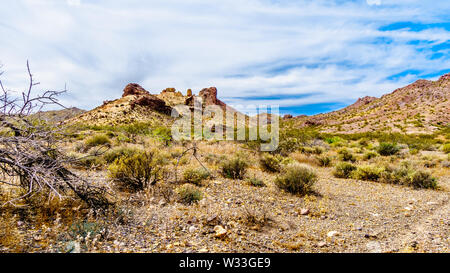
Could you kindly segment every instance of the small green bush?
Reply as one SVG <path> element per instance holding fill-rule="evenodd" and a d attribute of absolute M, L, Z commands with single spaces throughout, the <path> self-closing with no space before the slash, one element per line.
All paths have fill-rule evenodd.
<path fill-rule="evenodd" d="M 266 186 L 264 182 L 262 180 L 255 177 L 251 178 L 247 180 L 249 184 L 255 187 L 264 187 Z"/>
<path fill-rule="evenodd" d="M 222 163 L 221 168 L 222 175 L 227 178 L 234 179 L 243 179 L 246 173 L 246 171 L 248 167 L 248 162 L 245 160 L 240 156 L 235 156 L 234 158 L 227 160 L 226 161 Z"/>
<path fill-rule="evenodd" d="M 333 175 L 338 178 L 350 178 L 352 173 L 352 172 L 356 170 L 356 166 L 352 165 L 354 164 L 343 162 L 341 162 L 335 166 L 335 171 L 334 169 Z"/>
<path fill-rule="evenodd" d="M 317 158 L 316 156 L 317 164 L 322 167 L 327 167 L 331 166 L 331 157 L 327 156 L 318 156 Z"/>
<path fill-rule="evenodd" d="M 437 179 L 433 177 L 430 173 L 422 171 L 418 170 L 420 171 L 415 171 L 412 175 L 408 177 L 408 184 L 414 188 L 418 189 L 422 188 L 427 189 L 436 189 L 437 187 Z"/>
<path fill-rule="evenodd" d="M 88 150 L 93 147 L 103 145 L 109 145 L 111 142 L 108 136 L 106 135 L 97 135 L 90 137 L 85 140 L 85 144 L 86 150 Z"/>
<path fill-rule="evenodd" d="M 356 161 L 356 157 L 348 150 L 346 149 L 342 149 L 338 151 L 339 157 L 339 158 L 341 161 L 350 162 L 354 162 Z"/>
<path fill-rule="evenodd" d="M 200 201 L 203 197 L 203 193 L 196 186 L 188 184 L 185 184 L 177 189 L 178 197 L 179 195 L 180 202 L 187 204 L 191 204 Z"/>
<path fill-rule="evenodd" d="M 449 154 L 450 152 L 450 143 L 446 143 L 448 144 L 444 144 L 442 149 L 444 153 L 445 153 Z"/>
<path fill-rule="evenodd" d="M 400 149 L 399 148 L 396 144 L 392 143 L 389 143 L 383 142 L 377 147 L 377 151 L 380 155 L 385 156 L 389 156 L 394 155 L 398 153 Z"/>
<path fill-rule="evenodd" d="M 183 177 L 185 182 L 193 184 L 200 186 L 201 185 L 203 180 L 208 179 L 210 175 L 210 173 L 203 168 L 199 168 L 195 169 L 191 168 L 187 168 L 183 173 Z"/>
<path fill-rule="evenodd" d="M 437 179 L 432 177 L 430 173 L 420 170 L 416 170 L 409 166 L 404 165 L 399 168 L 386 168 L 381 174 L 379 181 L 381 182 L 409 186 L 418 189 L 423 188 L 428 189 L 434 189 L 438 188 Z"/>
<path fill-rule="evenodd" d="M 139 152 L 130 156 L 118 158 L 109 168 L 109 177 L 113 179 L 117 183 L 120 188 L 132 191 L 140 191 L 147 187 L 148 185 L 156 183 L 161 178 L 163 167 L 160 160 L 156 156 L 154 152 Z"/>
<path fill-rule="evenodd" d="M 384 170 L 384 168 L 375 166 L 367 165 L 363 166 L 361 166 L 352 172 L 352 177 L 359 180 L 378 181 L 381 175 L 381 174 Z"/>
<path fill-rule="evenodd" d="M 112 163 L 119 158 L 125 157 L 129 157 L 134 154 L 139 152 L 140 151 L 136 148 L 123 147 L 119 147 L 108 151 L 103 155 L 103 157 L 108 163 Z"/>
<path fill-rule="evenodd" d="M 278 176 L 275 181 L 275 185 L 281 189 L 290 193 L 295 194 L 307 194 L 313 191 L 313 186 L 317 180 L 317 176 L 313 170 L 307 167 L 297 164 L 292 164 L 285 167 L 283 171 L 283 175 Z"/>
<path fill-rule="evenodd" d="M 378 153 L 370 151 L 370 152 L 365 153 L 363 157 L 364 160 L 369 160 L 378 156 Z"/>
<path fill-rule="evenodd" d="M 281 164 L 278 158 L 272 155 L 268 154 L 264 154 L 260 159 L 260 164 L 262 169 L 269 172 L 276 173 L 274 172 L 279 172 L 281 169 Z"/>

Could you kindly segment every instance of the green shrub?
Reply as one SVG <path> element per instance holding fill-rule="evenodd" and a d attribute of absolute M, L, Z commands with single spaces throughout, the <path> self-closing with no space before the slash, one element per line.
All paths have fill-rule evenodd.
<path fill-rule="evenodd" d="M 222 175 L 227 178 L 234 179 L 243 179 L 246 173 L 246 171 L 248 167 L 248 162 L 239 156 L 235 156 L 234 158 L 227 160 L 226 161 L 222 163 L 221 168 Z"/>
<path fill-rule="evenodd" d="M 396 144 L 392 143 L 389 143 L 383 142 L 377 147 L 377 151 L 380 155 L 385 156 L 389 156 L 394 155 L 398 153 L 400 149 L 399 148 Z"/>
<path fill-rule="evenodd" d="M 398 168 L 386 168 L 381 174 L 379 182 L 381 182 L 402 185 L 409 186 L 417 189 L 420 188 L 424 188 L 437 189 L 437 179 L 433 178 L 430 173 L 419 170 L 414 170 L 411 166 L 405 165 Z"/>
<path fill-rule="evenodd" d="M 384 168 L 375 166 L 367 165 L 363 166 L 361 166 L 352 172 L 352 177 L 359 180 L 378 181 L 381 175 L 381 174 L 384 170 Z"/>
<path fill-rule="evenodd" d="M 147 187 L 148 185 L 156 183 L 160 179 L 161 179 L 163 167 L 160 160 L 156 157 L 155 152 L 138 152 L 130 156 L 118 158 L 109 168 L 109 177 L 115 181 L 119 187 L 132 191 L 140 191 Z"/>
<path fill-rule="evenodd" d="M 369 160 L 378 156 L 378 153 L 370 151 L 370 152 L 365 153 L 363 157 L 364 160 Z"/>
<path fill-rule="evenodd" d="M 442 146 L 444 147 L 442 148 L 443 152 L 449 154 L 450 152 L 450 143 L 448 143 Z"/>
<path fill-rule="evenodd" d="M 327 167 L 331 166 L 331 157 L 327 156 L 318 156 L 317 158 L 316 156 L 317 164 L 322 167 Z"/>
<path fill-rule="evenodd" d="M 422 171 L 418 170 L 420 171 L 415 171 L 413 174 L 408 177 L 408 184 L 414 188 L 419 189 L 419 188 L 430 189 L 436 189 L 437 187 L 437 179 L 433 177 L 430 173 Z"/>
<path fill-rule="evenodd" d="M 356 170 L 356 166 L 352 165 L 354 164 L 343 162 L 341 162 L 335 166 L 335 171 L 334 169 L 333 175 L 338 178 L 350 178 L 353 171 Z"/>
<path fill-rule="evenodd" d="M 341 160 L 347 162 L 354 162 L 356 161 L 356 157 L 348 150 L 346 149 L 342 149 L 338 151 L 340 161 Z"/>
<path fill-rule="evenodd" d="M 301 149 L 302 153 L 308 154 L 311 155 L 309 154 L 321 155 L 323 152 L 324 151 L 323 148 L 316 146 L 314 147 L 304 147 Z"/>
<path fill-rule="evenodd" d="M 86 150 L 87 150 L 93 147 L 103 145 L 109 145 L 111 142 L 108 136 L 106 135 L 94 135 L 96 136 L 89 137 L 89 138 L 85 140 L 85 144 Z"/>
<path fill-rule="evenodd" d="M 152 132 L 153 136 L 154 136 L 167 145 L 168 145 L 171 140 L 172 142 L 172 138 L 171 129 L 163 126 L 159 126 L 159 127 L 154 128 Z"/>
<path fill-rule="evenodd" d="M 262 180 L 255 177 L 253 178 L 251 178 L 247 180 L 249 184 L 255 187 L 264 187 L 266 186 L 264 182 Z"/>
<path fill-rule="evenodd" d="M 276 178 L 275 183 L 279 188 L 290 193 L 295 194 L 307 194 L 313 191 L 313 186 L 317 180 L 317 176 L 313 170 L 307 167 L 297 164 L 292 164 L 285 167 L 282 174 Z"/>
<path fill-rule="evenodd" d="M 185 182 L 193 184 L 200 186 L 201 185 L 203 180 L 208 179 L 210 175 L 210 173 L 203 168 L 199 168 L 195 169 L 191 168 L 187 168 L 183 173 L 183 177 Z"/>
<path fill-rule="evenodd" d="M 187 204 L 191 204 L 200 201 L 203 197 L 203 193 L 195 186 L 187 184 L 185 184 L 177 189 L 178 197 L 179 195 L 180 202 Z"/>
<path fill-rule="evenodd" d="M 278 158 L 272 155 L 268 154 L 264 154 L 260 159 L 260 164 L 262 169 L 269 172 L 279 172 L 281 169 L 281 164 Z"/>
<path fill-rule="evenodd" d="M 108 163 L 112 163 L 118 159 L 119 158 L 125 157 L 129 157 L 134 154 L 139 152 L 140 151 L 136 148 L 124 147 L 120 147 L 107 151 L 103 156 L 103 157 Z"/>

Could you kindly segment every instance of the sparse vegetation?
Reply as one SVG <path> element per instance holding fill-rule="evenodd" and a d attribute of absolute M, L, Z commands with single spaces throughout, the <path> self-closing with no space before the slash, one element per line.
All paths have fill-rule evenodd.
<path fill-rule="evenodd" d="M 248 166 L 248 161 L 244 160 L 241 156 L 237 155 L 231 159 L 224 161 L 221 166 L 222 175 L 227 178 L 234 179 L 243 179 L 246 173 Z"/>
<path fill-rule="evenodd" d="M 377 149 L 377 151 L 378 153 L 383 156 L 389 156 L 394 155 L 398 153 L 400 149 L 399 148 L 396 144 L 392 143 L 381 142 Z"/>
<path fill-rule="evenodd" d="M 265 154 L 261 156 L 260 161 L 261 168 L 266 171 L 271 172 L 279 172 L 281 169 L 281 165 L 280 160 L 276 157 L 272 155 L 268 154 Z"/>
<path fill-rule="evenodd" d="M 340 162 L 342 163 L 338 163 L 335 167 L 335 171 L 334 169 L 333 175 L 338 178 L 350 178 L 353 171 L 357 169 L 353 164 L 344 162 Z"/>
<path fill-rule="evenodd" d="M 162 178 L 163 172 L 163 168 L 161 165 L 161 161 L 157 159 L 155 152 L 139 152 L 127 157 L 118 158 L 109 168 L 109 177 L 115 181 L 120 188 L 132 191 L 139 191 L 144 189 L 148 186 L 155 183 Z"/>
<path fill-rule="evenodd" d="M 310 193 L 313 191 L 313 187 L 317 180 L 317 176 L 315 172 L 311 168 L 297 164 L 292 164 L 285 167 L 282 175 L 280 175 L 276 178 L 275 183 L 279 188 L 290 193 L 295 194 L 302 194 L 302 195 Z"/>
<path fill-rule="evenodd" d="M 210 177 L 210 173 L 206 170 L 203 168 L 187 168 L 183 173 L 183 177 L 185 182 L 197 185 L 198 186 L 200 186 L 204 180 L 208 179 Z"/>
<path fill-rule="evenodd" d="M 187 204 L 191 204 L 199 201 L 203 198 L 203 194 L 200 189 L 193 185 L 187 184 L 185 184 L 177 189 L 178 197 L 179 195 L 180 202 Z"/>

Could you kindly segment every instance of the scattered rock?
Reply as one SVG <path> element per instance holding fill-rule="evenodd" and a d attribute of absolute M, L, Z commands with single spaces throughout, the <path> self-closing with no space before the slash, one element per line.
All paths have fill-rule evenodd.
<path fill-rule="evenodd" d="M 308 215 L 310 212 L 310 210 L 306 208 L 302 208 L 304 209 L 301 209 L 300 214 L 303 215 Z"/>
<path fill-rule="evenodd" d="M 216 226 L 214 227 L 215 237 L 218 238 L 222 238 L 226 236 L 227 234 L 227 230 L 221 226 Z"/>
<path fill-rule="evenodd" d="M 332 237 L 339 236 L 339 232 L 337 231 L 330 231 L 329 233 L 328 231 L 327 237 L 331 237 L 330 238 Z"/>
<path fill-rule="evenodd" d="M 375 241 L 372 241 L 368 243 L 367 242 L 366 247 L 370 253 L 381 253 L 382 251 L 380 243 Z"/>
<path fill-rule="evenodd" d="M 196 232 L 197 228 L 194 226 L 190 226 L 189 229 L 189 233 L 193 233 Z"/>
<path fill-rule="evenodd" d="M 327 246 L 327 243 L 324 241 L 322 241 L 318 243 L 318 247 L 322 247 L 320 248 Z"/>
<path fill-rule="evenodd" d="M 68 243 L 67 244 L 65 249 L 66 253 L 81 253 L 81 247 L 79 242 L 75 241 L 71 241 Z"/>

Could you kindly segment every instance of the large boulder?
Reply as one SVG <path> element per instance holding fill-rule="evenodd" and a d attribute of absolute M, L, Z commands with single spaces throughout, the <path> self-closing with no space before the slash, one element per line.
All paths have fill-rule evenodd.
<path fill-rule="evenodd" d="M 134 83 L 129 83 L 125 88 L 122 97 L 124 97 L 132 95 L 150 95 L 150 93 L 138 84 Z"/>

